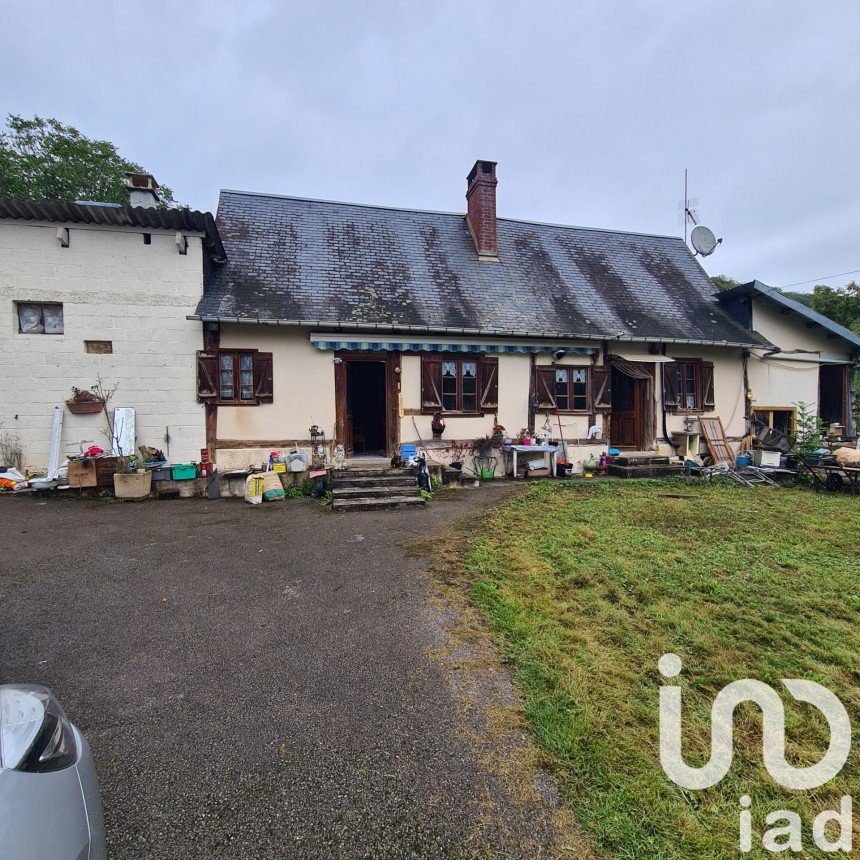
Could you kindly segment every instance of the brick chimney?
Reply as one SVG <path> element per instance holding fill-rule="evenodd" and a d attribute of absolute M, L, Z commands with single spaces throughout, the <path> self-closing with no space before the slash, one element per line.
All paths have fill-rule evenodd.
<path fill-rule="evenodd" d="M 153 208 L 160 202 L 159 185 L 151 174 L 126 173 L 125 184 L 128 189 L 129 197 L 129 205 L 144 208 Z"/>
<path fill-rule="evenodd" d="M 497 162 L 478 159 L 467 177 L 467 223 L 480 260 L 498 261 L 497 227 L 496 222 L 496 188 L 497 184 L 496 171 Z"/>

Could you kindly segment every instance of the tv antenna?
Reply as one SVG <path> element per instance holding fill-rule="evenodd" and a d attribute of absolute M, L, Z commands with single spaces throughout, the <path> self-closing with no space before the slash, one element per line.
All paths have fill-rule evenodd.
<path fill-rule="evenodd" d="M 684 226 L 684 241 L 687 242 L 687 233 L 689 225 L 697 226 L 699 222 L 699 215 L 698 210 L 699 202 L 699 198 L 690 198 L 688 195 L 688 172 L 685 168 L 684 175 L 684 199 L 678 203 L 678 212 L 679 222 L 682 222 Z"/>
<path fill-rule="evenodd" d="M 688 197 L 688 172 L 685 168 L 684 175 L 684 200 L 679 202 L 678 206 L 679 212 L 679 219 L 683 221 L 684 227 L 684 242 L 688 242 L 688 226 L 693 225 L 689 239 L 696 253 L 704 257 L 709 256 L 723 240 L 716 239 L 712 231 L 699 223 L 699 199 Z"/>

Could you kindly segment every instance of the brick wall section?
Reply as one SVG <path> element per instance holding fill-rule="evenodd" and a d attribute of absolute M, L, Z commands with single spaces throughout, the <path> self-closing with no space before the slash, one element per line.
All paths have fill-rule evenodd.
<path fill-rule="evenodd" d="M 170 457 L 175 462 L 197 460 L 205 442 L 204 409 L 196 400 L 196 352 L 202 345 L 201 323 L 184 319 L 194 312 L 202 291 L 202 244 L 200 236 L 189 235 L 187 255 L 178 254 L 172 232 L 151 232 L 151 245 L 145 245 L 141 230 L 80 228 L 69 224 L 70 246 L 62 249 L 56 239 L 57 224 L 0 222 L 0 395 L 0 433 L 17 434 L 24 450 L 24 465 L 32 471 L 47 466 L 53 406 L 63 406 L 73 386 L 90 389 L 99 373 L 107 385 L 120 384 L 110 406 L 135 406 L 138 443 L 163 448 L 166 426 L 171 430 Z M 16 302 L 62 302 L 64 314 L 63 335 L 19 334 L 16 307 Z M 77 451 L 79 439 L 89 439 L 108 448 L 103 415 L 75 416 L 65 410 L 60 456 Z M 86 354 L 84 340 L 111 340 L 113 354 Z"/>
<path fill-rule="evenodd" d="M 467 177 L 467 220 L 479 255 L 494 257 L 498 255 L 496 215 L 496 189 L 497 183 L 495 162 L 478 160 Z"/>

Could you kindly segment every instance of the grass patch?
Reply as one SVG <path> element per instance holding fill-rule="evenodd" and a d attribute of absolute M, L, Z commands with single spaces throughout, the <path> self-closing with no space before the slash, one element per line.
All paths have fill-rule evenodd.
<path fill-rule="evenodd" d="M 818 761 L 829 741 L 826 724 L 810 706 L 792 702 L 779 679 L 797 677 L 820 681 L 840 697 L 853 720 L 860 712 L 860 555 L 860 505 L 856 499 L 786 489 L 753 491 L 735 486 L 683 486 L 683 498 L 661 497 L 669 485 L 659 482 L 571 484 L 541 482 L 485 519 L 470 546 L 467 564 L 474 596 L 492 623 L 523 694 L 527 718 L 539 743 L 551 756 L 566 801 L 603 855 L 619 858 L 737 858 L 738 797 L 747 792 L 753 797 L 754 830 L 760 834 L 765 813 L 782 808 L 797 810 L 804 820 L 804 846 L 808 856 L 818 856 L 811 840 L 811 819 L 825 807 L 837 809 L 840 795 L 856 793 L 860 772 L 855 752 L 839 777 L 815 792 L 789 792 L 773 782 L 761 763 L 761 719 L 756 707 L 743 705 L 735 716 L 735 763 L 725 781 L 705 792 L 683 792 L 666 778 L 658 761 L 658 658 L 670 650 L 683 658 L 684 754 L 689 765 L 705 764 L 710 754 L 710 707 L 717 692 L 729 682 L 750 676 L 776 686 L 786 704 L 787 759 L 796 765 Z"/>

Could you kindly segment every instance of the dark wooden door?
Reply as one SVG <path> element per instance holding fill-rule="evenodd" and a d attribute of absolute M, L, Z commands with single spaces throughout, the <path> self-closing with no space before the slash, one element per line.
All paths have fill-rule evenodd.
<path fill-rule="evenodd" d="M 615 448 L 640 450 L 643 444 L 643 431 L 642 410 L 644 395 L 644 380 L 631 378 L 613 367 L 611 385 L 612 403 L 610 429 L 610 442 Z"/>

